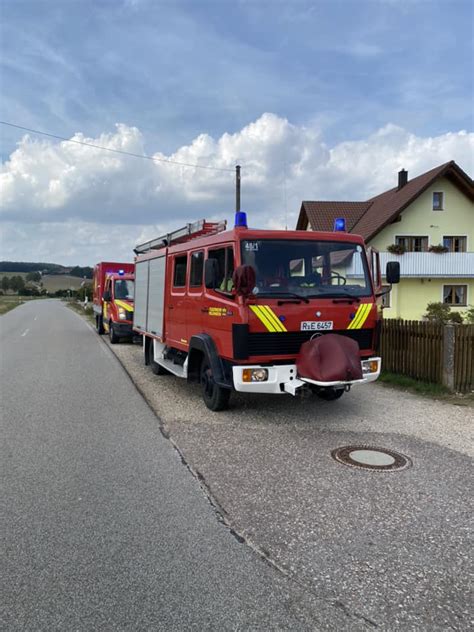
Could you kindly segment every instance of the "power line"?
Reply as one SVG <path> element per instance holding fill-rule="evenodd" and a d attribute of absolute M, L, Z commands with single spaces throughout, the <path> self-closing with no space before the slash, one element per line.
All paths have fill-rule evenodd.
<path fill-rule="evenodd" d="M 160 158 L 143 154 L 137 154 L 125 151 L 101 146 L 94 144 L 67 138 L 57 135 L 25 127 L 4 121 L 0 121 L 0 124 L 32 133 L 45 136 L 66 142 L 72 143 L 123 155 L 150 160 L 154 162 L 160 162 L 180 166 L 225 172 L 233 172 L 236 170 L 229 168 L 215 167 L 207 165 L 201 165 L 181 162 L 168 159 Z"/>

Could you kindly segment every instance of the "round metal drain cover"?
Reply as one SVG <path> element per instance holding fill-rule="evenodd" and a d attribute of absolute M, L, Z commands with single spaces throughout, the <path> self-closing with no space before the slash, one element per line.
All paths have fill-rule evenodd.
<path fill-rule="evenodd" d="M 392 450 L 378 447 L 361 445 L 355 445 L 351 446 L 346 446 L 338 448 L 332 451 L 331 455 L 337 461 L 343 464 L 354 467 L 379 471 L 399 471 L 410 466 L 411 462 L 409 458 Z"/>

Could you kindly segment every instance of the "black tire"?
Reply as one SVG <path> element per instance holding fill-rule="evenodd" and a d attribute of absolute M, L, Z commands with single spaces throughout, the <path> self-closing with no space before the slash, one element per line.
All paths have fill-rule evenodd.
<path fill-rule="evenodd" d="M 317 391 L 317 396 L 327 401 L 333 401 L 338 399 L 344 394 L 345 390 L 344 389 L 329 388 Z"/>
<path fill-rule="evenodd" d="M 204 402 L 209 409 L 216 412 L 224 410 L 228 408 L 231 390 L 218 386 L 214 381 L 211 368 L 208 360 L 203 358 L 200 371 L 200 380 L 202 391 L 202 395 Z"/>
<path fill-rule="evenodd" d="M 112 344 L 116 344 L 120 342 L 120 338 L 116 333 L 113 327 L 113 326 L 112 322 L 109 322 L 109 333 L 110 343 Z"/>
<path fill-rule="evenodd" d="M 96 316 L 96 328 L 97 332 L 99 335 L 103 335 L 105 332 L 103 325 L 103 323 L 102 316 Z"/>
<path fill-rule="evenodd" d="M 169 371 L 168 371 L 154 360 L 153 345 L 153 341 L 150 341 L 148 345 L 148 363 L 152 371 L 156 375 L 169 375 Z"/>

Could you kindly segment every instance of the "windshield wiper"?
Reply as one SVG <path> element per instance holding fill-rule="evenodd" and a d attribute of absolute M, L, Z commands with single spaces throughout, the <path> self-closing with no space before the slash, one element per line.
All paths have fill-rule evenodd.
<path fill-rule="evenodd" d="M 323 293 L 315 295 L 310 295 L 311 297 L 318 298 L 327 298 L 336 299 L 332 302 L 346 302 L 349 298 L 350 302 L 355 302 L 360 303 L 360 298 L 349 293 L 350 292 L 340 291 L 336 293 Z M 337 301 L 338 298 L 341 301 Z"/>
<path fill-rule="evenodd" d="M 259 293 L 255 295 L 257 298 L 261 296 L 274 297 L 276 298 L 280 296 L 287 296 L 292 298 L 300 302 L 302 301 L 306 303 L 310 302 L 308 298 L 292 292 L 282 292 L 273 292 Z M 288 302 L 289 301 L 278 301 L 278 305 Z"/>

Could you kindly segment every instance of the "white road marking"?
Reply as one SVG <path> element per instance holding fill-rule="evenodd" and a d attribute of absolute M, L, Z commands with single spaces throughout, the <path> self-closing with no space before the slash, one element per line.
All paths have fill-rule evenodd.
<path fill-rule="evenodd" d="M 34 319 L 35 322 L 37 320 L 37 316 L 35 316 Z"/>
<path fill-rule="evenodd" d="M 20 335 L 23 337 L 27 335 L 29 331 L 29 328 L 28 328 Z"/>

